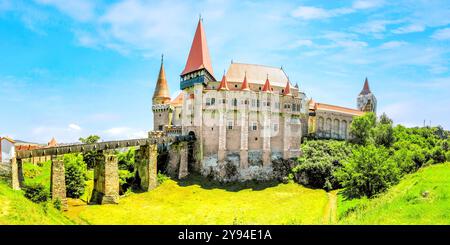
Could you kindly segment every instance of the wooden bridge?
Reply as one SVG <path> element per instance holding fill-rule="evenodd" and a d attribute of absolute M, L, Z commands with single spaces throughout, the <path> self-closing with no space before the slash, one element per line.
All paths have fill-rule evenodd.
<path fill-rule="evenodd" d="M 176 166 L 179 178 L 187 176 L 188 156 L 188 151 L 193 148 L 192 144 L 196 139 L 194 134 L 172 136 L 168 136 L 158 132 L 151 132 L 148 138 L 113 141 L 102 142 L 91 144 L 77 144 L 16 152 L 16 157 L 11 160 L 11 183 L 13 189 L 20 189 L 23 183 L 23 173 L 22 160 L 28 158 L 46 156 L 51 156 L 52 165 L 51 168 L 51 192 L 53 200 L 59 199 L 63 205 L 64 209 L 67 209 L 67 205 L 64 164 L 61 155 L 73 153 L 97 152 L 94 169 L 94 185 L 91 202 L 100 204 L 113 203 L 118 203 L 119 195 L 118 159 L 112 150 L 122 148 L 138 146 L 135 158 L 136 171 L 141 181 L 140 186 L 144 191 L 148 191 L 156 187 L 157 183 L 157 155 L 158 157 L 157 145 L 164 144 L 169 145 L 170 166 Z"/>

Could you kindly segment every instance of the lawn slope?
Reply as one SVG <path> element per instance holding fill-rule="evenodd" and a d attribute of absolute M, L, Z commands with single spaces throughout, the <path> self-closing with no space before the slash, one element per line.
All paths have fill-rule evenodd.
<path fill-rule="evenodd" d="M 36 204 L 25 198 L 22 191 L 14 191 L 4 182 L 0 181 L 0 225 L 9 224 L 72 224 L 73 222 L 66 218 L 63 213 L 53 208 L 51 203 L 46 204 Z"/>
<path fill-rule="evenodd" d="M 413 174 L 407 176 L 397 185 L 391 188 L 388 192 L 373 200 L 361 199 L 345 200 L 340 193 L 338 197 L 338 215 L 340 219 L 340 223 L 349 224 L 450 224 L 450 163 L 434 165 L 424 168 Z"/>
<path fill-rule="evenodd" d="M 257 185 L 253 187 L 243 187 L 238 184 L 223 186 L 206 185 L 201 182 L 178 182 L 171 180 L 167 180 L 155 189 L 149 192 L 141 193 L 133 193 L 120 199 L 120 203 L 116 205 L 92 205 L 81 207 L 69 208 L 68 216 L 72 216 L 69 212 L 75 212 L 83 220 L 91 224 L 319 224 L 323 222 L 324 213 L 328 206 L 328 197 L 325 191 L 306 188 L 294 183 L 273 185 L 262 187 Z"/>

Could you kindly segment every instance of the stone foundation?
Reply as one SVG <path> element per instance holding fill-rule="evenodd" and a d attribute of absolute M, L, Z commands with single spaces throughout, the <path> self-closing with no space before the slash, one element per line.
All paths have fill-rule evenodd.
<path fill-rule="evenodd" d="M 51 159 L 52 163 L 51 168 L 51 196 L 53 201 L 59 199 L 62 205 L 61 205 L 63 210 L 67 210 L 68 208 L 67 200 L 66 195 L 65 172 L 64 161 L 56 156 L 52 156 Z"/>
<path fill-rule="evenodd" d="M 97 158 L 96 164 L 94 170 L 94 187 L 91 202 L 102 204 L 117 204 L 119 200 L 119 188 L 118 165 L 118 160 L 116 156 L 112 154 L 108 154 L 101 157 Z"/>
<path fill-rule="evenodd" d="M 137 152 L 135 161 L 137 170 L 141 181 L 140 186 L 142 190 L 147 191 L 151 190 L 157 187 L 157 160 L 158 154 L 157 149 L 157 145 L 147 145 L 143 146 L 140 146 L 140 148 Z"/>

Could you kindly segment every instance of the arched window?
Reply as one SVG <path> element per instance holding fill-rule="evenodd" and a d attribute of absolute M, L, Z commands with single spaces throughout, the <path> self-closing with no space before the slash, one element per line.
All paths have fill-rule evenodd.
<path fill-rule="evenodd" d="M 341 138 L 346 139 L 347 139 L 347 121 L 345 120 L 344 119 L 341 123 Z"/>
<path fill-rule="evenodd" d="M 340 123 L 338 119 L 334 119 L 333 124 L 332 134 L 332 138 L 336 138 L 336 139 L 340 138 L 340 132 L 339 134 L 340 128 Z"/>
<path fill-rule="evenodd" d="M 329 137 L 327 138 L 331 137 L 331 132 L 332 122 L 331 118 L 327 118 L 325 123 L 325 127 L 326 137 Z"/>

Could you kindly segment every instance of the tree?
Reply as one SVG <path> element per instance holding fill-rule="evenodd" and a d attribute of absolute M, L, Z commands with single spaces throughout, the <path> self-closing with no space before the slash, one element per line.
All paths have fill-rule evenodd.
<path fill-rule="evenodd" d="M 87 168 L 92 169 L 95 165 L 95 160 L 98 156 L 98 152 L 96 151 L 89 151 L 83 153 L 83 158 L 86 164 L 87 164 Z M 84 138 L 80 137 L 79 140 L 81 142 L 85 144 L 92 144 L 97 143 L 100 139 L 100 137 L 96 135 L 89 135 L 88 137 Z"/>
<path fill-rule="evenodd" d="M 68 197 L 78 198 L 84 194 L 86 185 L 85 182 L 87 179 L 87 171 L 86 164 L 83 160 L 83 156 L 80 154 L 65 154 L 63 159 L 65 167 L 65 173 L 66 193 Z"/>
<path fill-rule="evenodd" d="M 352 141 L 357 144 L 363 145 L 367 145 L 369 143 L 371 135 L 371 131 L 374 126 L 375 128 L 376 122 L 376 117 L 374 113 L 372 111 L 361 116 L 355 117 L 351 124 L 350 128 L 350 132 L 352 136 Z"/>
<path fill-rule="evenodd" d="M 391 125 L 393 124 L 393 120 L 388 117 L 384 112 L 380 117 L 379 123 L 382 124 L 391 124 Z"/>
<path fill-rule="evenodd" d="M 394 184 L 398 183 L 400 176 L 400 172 L 396 163 L 390 158 L 388 149 L 381 147 L 376 147 L 372 144 L 367 146 L 358 148 L 353 151 L 353 156 L 346 162 L 345 162 L 343 167 L 336 172 L 336 176 L 346 191 L 349 196 L 357 197 L 364 196 L 371 197 L 384 191 Z"/>
<path fill-rule="evenodd" d="M 384 146 L 388 148 L 392 146 L 395 141 L 394 132 L 392 125 L 393 124 L 389 124 L 379 123 L 373 130 L 372 132 L 375 144 L 380 146 Z"/>
<path fill-rule="evenodd" d="M 84 138 L 80 137 L 79 140 L 81 142 L 85 144 L 90 144 L 97 143 L 100 139 L 100 137 L 96 135 L 89 135 L 88 137 Z"/>

